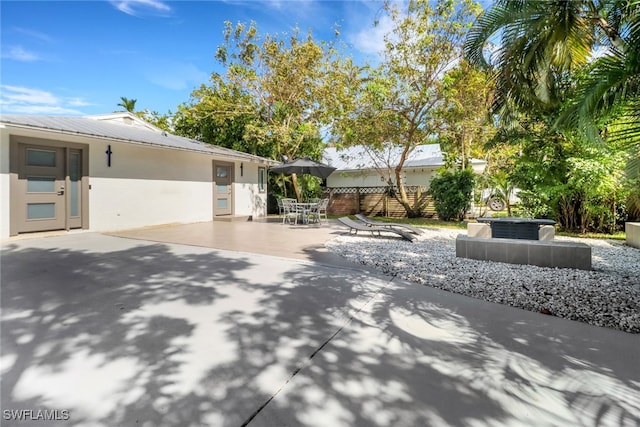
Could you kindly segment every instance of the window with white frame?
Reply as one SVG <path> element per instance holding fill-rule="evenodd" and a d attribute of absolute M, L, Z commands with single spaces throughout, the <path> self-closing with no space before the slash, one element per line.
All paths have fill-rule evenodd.
<path fill-rule="evenodd" d="M 266 168 L 262 167 L 261 166 L 258 170 L 258 181 L 259 191 L 261 192 L 265 192 L 266 190 Z"/>

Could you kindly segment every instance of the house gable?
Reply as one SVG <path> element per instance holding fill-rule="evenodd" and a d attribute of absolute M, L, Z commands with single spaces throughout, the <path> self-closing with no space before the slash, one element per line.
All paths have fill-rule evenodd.
<path fill-rule="evenodd" d="M 136 128 L 143 129 L 162 134 L 163 130 L 147 122 L 131 112 L 115 112 L 113 113 L 98 115 L 85 116 L 85 118 L 99 121 L 136 127 Z"/>

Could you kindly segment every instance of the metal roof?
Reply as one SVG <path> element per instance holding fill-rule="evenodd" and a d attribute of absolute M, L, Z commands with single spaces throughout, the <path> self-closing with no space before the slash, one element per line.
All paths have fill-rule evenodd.
<path fill-rule="evenodd" d="M 334 147 L 329 147 L 324 150 L 323 155 L 324 161 L 330 165 L 335 167 L 340 171 L 352 171 L 366 169 L 372 169 L 376 168 L 374 160 L 364 147 L 360 146 L 355 146 L 348 148 L 339 150 Z M 404 164 L 404 168 L 433 167 L 439 167 L 444 165 L 444 159 L 439 144 L 419 145 L 414 149 Z M 379 166 L 384 168 L 388 165 L 395 166 L 398 164 L 402 150 L 396 147 L 388 147 L 380 153 L 377 153 Z M 471 164 L 476 165 L 483 165 L 487 163 L 483 160 L 475 159 L 471 159 Z"/>
<path fill-rule="evenodd" d="M 404 163 L 404 167 L 412 167 L 416 168 L 421 167 L 439 167 L 445 165 L 444 156 L 442 155 L 437 155 L 437 156 L 408 160 Z M 481 159 L 470 158 L 469 161 L 471 165 L 486 165 L 486 161 Z"/>
<path fill-rule="evenodd" d="M 153 146 L 161 148 L 183 150 L 250 161 L 275 165 L 281 163 L 273 160 L 230 149 L 175 135 L 159 130 L 155 131 L 147 128 L 109 121 L 104 121 L 94 118 L 78 117 L 21 115 L 0 115 L 0 123 L 10 126 L 63 133 Z"/>

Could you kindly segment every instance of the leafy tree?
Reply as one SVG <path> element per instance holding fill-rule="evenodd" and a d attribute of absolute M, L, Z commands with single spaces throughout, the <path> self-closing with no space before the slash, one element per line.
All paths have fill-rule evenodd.
<path fill-rule="evenodd" d="M 121 101 L 121 102 L 117 104 L 118 106 L 123 108 L 126 111 L 133 113 L 135 112 L 135 105 L 137 101 L 136 99 L 131 99 L 124 97 L 120 97 Z"/>
<path fill-rule="evenodd" d="M 247 126 L 255 120 L 258 107 L 250 96 L 242 91 L 242 88 L 225 81 L 223 77 L 214 73 L 211 77 L 210 86 L 202 85 L 192 92 L 190 102 L 179 106 L 174 119 L 175 133 L 212 144 L 252 154 L 270 158 L 278 158 L 273 142 L 269 141 L 261 143 L 247 135 Z"/>
<path fill-rule="evenodd" d="M 442 120 L 442 127 L 439 133 L 439 139 L 442 150 L 460 160 L 463 170 L 467 165 L 467 159 L 484 157 L 486 144 L 493 136 L 495 129 L 489 110 L 493 93 L 493 87 L 491 76 L 487 73 L 471 66 L 467 61 L 463 61 L 454 68 L 446 73 L 443 81 L 444 101 L 440 113 Z"/>
<path fill-rule="evenodd" d="M 469 169 L 458 169 L 451 171 L 446 169 L 439 172 L 437 176 L 432 179 L 429 192 L 434 200 L 434 206 L 439 218 L 445 221 L 456 220 L 460 221 L 464 219 L 465 212 L 469 209 L 472 198 L 472 193 L 475 177 L 473 171 Z"/>
<path fill-rule="evenodd" d="M 403 180 L 403 164 L 418 145 L 434 142 L 434 138 L 443 128 L 443 122 L 439 112 L 445 100 L 445 91 L 442 77 L 460 59 L 462 43 L 469 27 L 480 9 L 477 4 L 469 0 L 452 1 L 442 0 L 432 2 L 425 0 L 410 0 L 403 9 L 400 3 L 385 2 L 384 11 L 394 24 L 391 32 L 385 36 L 385 47 L 381 64 L 376 68 L 368 67 L 361 70 L 350 79 L 345 79 L 352 85 L 345 85 L 353 101 L 344 104 L 340 115 L 341 119 L 335 123 L 334 131 L 343 145 L 362 145 L 379 158 L 390 147 L 394 147 L 400 152 L 399 161 L 385 165 L 391 172 L 388 184 L 397 186 L 396 197 L 410 218 L 420 216 L 423 202 L 418 197 L 414 203 L 409 200 Z M 395 176 L 395 184 L 390 177 Z"/>
<path fill-rule="evenodd" d="M 214 82 L 213 92 L 228 87 L 240 98 L 250 102 L 228 102 L 222 116 L 232 120 L 233 125 L 241 126 L 244 140 L 254 144 L 272 146 L 272 157 L 291 160 L 305 156 L 320 159 L 323 147 L 321 128 L 328 123 L 327 104 L 336 83 L 329 77 L 342 62 L 334 45 L 315 42 L 310 32 L 303 38 L 297 29 L 286 38 L 270 34 L 261 39 L 253 22 L 249 26 L 240 23 L 236 25 L 226 22 L 224 31 L 225 43 L 218 48 L 216 57 L 227 69 L 223 85 Z M 302 199 L 303 194 L 296 175 L 291 175 L 291 182 L 297 198 Z"/>
<path fill-rule="evenodd" d="M 525 215 L 529 216 L 554 218 L 562 229 L 581 232 L 592 231 L 609 232 L 614 229 L 616 222 L 616 209 L 622 197 L 620 179 L 623 168 L 624 153 L 609 148 L 601 144 L 587 144 L 579 138 L 559 133 L 552 128 L 553 119 L 549 118 L 547 122 L 530 119 L 522 122 L 528 134 L 527 139 L 522 141 L 522 155 L 516 159 L 513 176 L 518 186 L 524 190 L 519 193 Z"/>
<path fill-rule="evenodd" d="M 151 111 L 145 110 L 145 111 L 134 113 L 144 120 L 160 129 L 164 130 L 168 132 L 173 132 L 172 124 L 173 118 L 171 111 L 166 114 L 161 114 L 156 111 Z"/>

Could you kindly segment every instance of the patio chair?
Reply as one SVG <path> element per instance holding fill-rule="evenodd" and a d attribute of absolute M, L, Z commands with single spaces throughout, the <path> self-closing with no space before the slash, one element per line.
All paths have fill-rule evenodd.
<path fill-rule="evenodd" d="M 283 214 L 284 210 L 283 199 L 279 198 L 277 198 L 278 214 L 281 215 Z"/>
<path fill-rule="evenodd" d="M 286 222 L 290 224 L 292 218 L 294 221 L 297 226 L 297 222 L 299 215 L 299 213 L 295 199 L 283 199 L 283 224 Z"/>
<path fill-rule="evenodd" d="M 285 209 L 284 208 L 284 203 L 287 202 L 295 202 L 296 200 L 297 199 L 289 198 L 277 198 L 277 203 L 278 207 L 279 215 L 283 215 Z"/>
<path fill-rule="evenodd" d="M 327 210 L 329 201 L 329 199 L 320 199 L 315 207 L 312 208 L 310 212 L 310 216 L 313 220 L 321 223 L 323 215 L 325 220 L 328 220 L 327 214 Z"/>
<path fill-rule="evenodd" d="M 403 228 L 409 230 L 409 232 L 420 235 L 425 232 L 419 228 L 407 224 L 397 223 L 392 223 L 372 220 L 363 214 L 355 214 L 357 218 L 368 226 L 376 226 L 388 228 Z"/>
<path fill-rule="evenodd" d="M 337 219 L 338 221 L 349 228 L 349 234 L 356 234 L 360 231 L 364 231 L 369 232 L 373 235 L 377 234 L 378 236 L 382 236 L 380 232 L 385 232 L 392 233 L 398 235 L 404 239 L 412 242 L 416 240 L 416 236 L 407 232 L 400 230 L 392 228 L 386 227 L 380 227 L 372 225 L 367 225 L 360 222 L 354 221 L 348 217 L 342 217 Z"/>

